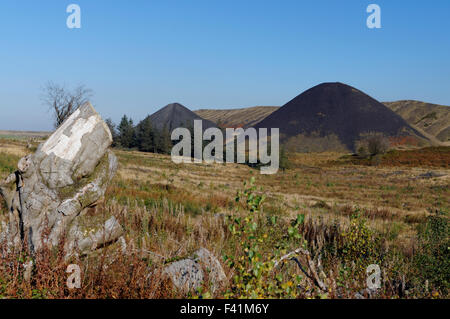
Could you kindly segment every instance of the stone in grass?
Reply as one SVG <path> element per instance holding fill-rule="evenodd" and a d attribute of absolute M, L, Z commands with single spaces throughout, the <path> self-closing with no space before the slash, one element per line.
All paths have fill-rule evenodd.
<path fill-rule="evenodd" d="M 227 278 L 219 261 L 205 248 L 201 248 L 188 258 L 174 262 L 165 267 L 163 271 L 171 280 L 174 286 L 182 293 L 186 294 L 208 284 L 205 280 L 208 280 L 210 285 L 210 290 L 213 294 L 227 284 Z"/>
<path fill-rule="evenodd" d="M 4 182 L 0 182 L 0 193 L 6 201 L 9 213 L 9 222 L 5 230 L 0 236 L 0 241 L 6 241 L 9 246 L 20 247 L 26 239 L 29 248 L 34 252 L 46 244 L 50 247 L 57 245 L 63 235 L 77 233 L 72 228 L 77 227 L 77 219 L 82 216 L 85 209 L 95 204 L 103 197 L 107 187 L 117 170 L 117 158 L 108 148 L 112 142 L 111 132 L 106 124 L 95 110 L 90 103 L 86 103 L 74 112 L 45 142 L 39 146 L 36 152 L 21 159 L 18 164 L 18 170 L 7 178 Z M 83 238 L 66 236 L 70 241 L 66 244 L 73 248 L 74 240 L 82 243 Z M 48 232 L 48 236 L 43 235 Z"/>

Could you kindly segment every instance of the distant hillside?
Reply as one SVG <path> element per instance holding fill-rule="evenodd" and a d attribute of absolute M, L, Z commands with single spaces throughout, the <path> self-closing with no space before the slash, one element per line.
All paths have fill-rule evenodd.
<path fill-rule="evenodd" d="M 184 106 L 178 103 L 173 103 L 164 107 L 158 111 L 154 113 L 148 117 L 151 122 L 153 127 L 157 128 L 158 130 L 162 130 L 165 126 L 170 132 L 174 129 L 180 127 L 187 127 L 187 125 L 193 126 L 194 120 L 203 120 L 203 129 L 211 127 L 216 127 L 216 124 L 201 117 L 190 110 Z"/>
<path fill-rule="evenodd" d="M 303 147 L 308 146 L 304 151 L 342 150 L 344 148 L 352 150 L 356 141 L 360 138 L 360 134 L 370 132 L 380 132 L 387 136 L 394 137 L 407 136 L 418 142 L 428 142 L 427 138 L 411 126 L 401 117 L 382 104 L 366 94 L 350 86 L 340 83 L 323 83 L 304 92 L 255 125 L 256 128 L 279 128 L 282 140 L 296 147 Z"/>
<path fill-rule="evenodd" d="M 450 143 L 450 107 L 423 102 L 410 100 L 403 100 L 392 102 L 383 102 L 383 104 L 402 117 L 412 127 L 427 137 L 438 142 L 445 142 Z M 253 126 L 280 108 L 275 106 L 258 106 L 253 107 L 234 109 L 203 109 L 194 112 L 198 115 L 213 122 L 218 123 L 223 127 L 248 127 Z"/>
<path fill-rule="evenodd" d="M 257 106 L 253 107 L 234 109 L 223 109 L 219 110 L 215 109 L 204 109 L 193 111 L 198 115 L 203 118 L 211 121 L 222 127 L 236 128 L 237 127 L 250 127 L 255 125 L 259 122 L 278 109 L 280 107 L 272 106 Z"/>
<path fill-rule="evenodd" d="M 0 138 L 7 138 L 28 139 L 38 139 L 47 138 L 50 134 L 51 136 L 51 132 L 45 132 L 25 131 L 16 131 L 4 130 L 0 130 Z"/>
<path fill-rule="evenodd" d="M 416 127 L 444 142 L 450 142 L 450 107 L 411 100 L 403 100 L 401 101 L 383 103 L 399 115 L 414 127 Z"/>

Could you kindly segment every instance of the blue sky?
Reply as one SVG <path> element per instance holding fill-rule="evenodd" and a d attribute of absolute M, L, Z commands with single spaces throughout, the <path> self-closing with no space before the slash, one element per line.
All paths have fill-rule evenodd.
<path fill-rule="evenodd" d="M 381 101 L 416 99 L 450 106 L 450 0 L 423 1 L 337 0 L 294 1 L 232 0 L 153 1 L 93 0 L 1 0 L 0 5 L 0 129 L 35 130 L 50 130 L 52 126 L 51 114 L 40 102 L 40 88 L 49 80 L 72 87 L 81 83 L 95 90 L 93 104 L 103 117 L 111 117 L 116 123 L 125 112 L 137 122 L 170 102 L 180 102 L 193 110 L 201 108 L 229 108 L 259 105 L 282 105 L 305 90 L 322 82 L 338 81 L 352 85 Z M 76 2 L 81 8 L 82 28 L 77 30 L 66 28 L 66 6 Z M 368 29 L 366 8 L 371 2 L 381 6 L 382 29 Z"/>

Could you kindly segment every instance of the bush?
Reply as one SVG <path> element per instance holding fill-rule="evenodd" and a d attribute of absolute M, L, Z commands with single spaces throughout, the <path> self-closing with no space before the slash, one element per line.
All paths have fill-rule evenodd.
<path fill-rule="evenodd" d="M 388 139 L 381 133 L 368 133 L 366 134 L 362 134 L 360 139 L 355 144 L 355 149 L 358 155 L 362 157 L 375 156 L 381 154 L 385 154 L 389 150 L 390 144 Z"/>
<path fill-rule="evenodd" d="M 368 227 L 366 219 L 359 214 L 351 216 L 350 228 L 342 234 L 344 241 L 340 252 L 340 256 L 346 263 L 353 263 L 361 269 L 364 269 L 370 264 L 379 262 L 380 238 Z"/>
<path fill-rule="evenodd" d="M 254 184 L 254 178 L 252 178 L 249 183 L 245 182 L 243 191 L 238 191 L 236 198 L 236 202 L 242 202 L 245 209 L 248 213 L 245 217 L 233 216 L 228 216 L 227 221 L 229 230 L 233 239 L 239 247 L 236 247 L 235 251 L 241 251 L 241 254 L 233 255 L 225 255 L 224 259 L 232 270 L 234 274 L 231 286 L 225 294 L 225 298 L 294 298 L 298 297 L 298 290 L 296 287 L 301 277 L 297 276 L 294 281 L 286 281 L 282 274 L 276 274 L 274 267 L 275 261 L 279 256 L 277 250 L 271 257 L 263 253 L 263 248 L 267 243 L 269 239 L 267 233 L 263 232 L 265 221 L 261 216 L 262 205 L 266 196 L 257 191 L 257 187 Z M 276 217 L 270 218 L 272 226 L 276 224 Z"/>
<path fill-rule="evenodd" d="M 427 222 L 419 226 L 418 239 L 419 243 L 418 252 L 414 259 L 417 272 L 421 275 L 420 278 L 428 280 L 432 287 L 433 288 L 444 293 L 447 293 L 449 289 L 450 279 L 450 262 L 449 249 L 450 245 L 448 217 L 446 213 L 437 211 L 427 218 Z"/>
<path fill-rule="evenodd" d="M 290 168 L 291 167 L 291 163 L 284 147 L 283 146 L 280 150 L 279 165 L 280 170 L 285 171 L 285 170 Z"/>

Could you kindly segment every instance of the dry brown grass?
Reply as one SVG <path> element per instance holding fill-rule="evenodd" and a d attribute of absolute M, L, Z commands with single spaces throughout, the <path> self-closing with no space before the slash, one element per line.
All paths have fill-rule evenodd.
<path fill-rule="evenodd" d="M 418 167 L 372 166 L 356 165 L 352 162 L 344 163 L 337 161 L 343 155 L 339 153 L 319 153 L 290 155 L 292 169 L 273 175 L 260 175 L 259 170 L 236 164 L 174 164 L 168 156 L 158 154 L 122 151 L 116 150 L 120 164 L 118 173 L 109 189 L 108 196 L 117 200 L 123 204 L 136 201 L 146 207 L 165 199 L 172 204 L 183 206 L 186 211 L 193 215 L 228 213 L 233 206 L 233 196 L 244 181 L 255 175 L 259 186 L 263 187 L 269 199 L 264 209 L 290 217 L 305 211 L 312 214 L 328 215 L 332 218 L 346 216 L 345 207 L 357 207 L 364 208 L 376 227 L 383 220 L 395 221 L 406 224 L 406 228 L 413 228 L 415 224 L 423 220 L 429 208 L 448 204 L 449 190 L 448 186 L 450 172 L 449 168 L 442 168 L 438 171 L 445 176 L 430 178 L 420 178 L 422 174 L 429 172 L 429 168 L 422 166 Z M 0 140 L 0 154 L 13 154 L 17 158 L 28 153 L 25 143 L 20 141 Z M 7 175 L 4 171 L 0 179 Z M 321 202 L 327 205 L 321 207 Z"/>
<path fill-rule="evenodd" d="M 0 153 L 8 154 L 11 155 L 20 156 L 20 157 L 24 156 L 29 152 L 26 147 L 27 145 L 25 142 L 16 140 L 0 139 Z"/>
<path fill-rule="evenodd" d="M 116 179 L 111 187 L 111 197 L 136 199 L 142 202 L 164 198 L 174 203 L 186 206 L 189 213 L 200 214 L 229 213 L 236 190 L 240 188 L 243 182 L 254 175 L 259 186 L 263 187 L 268 199 L 264 210 L 277 213 L 290 218 L 300 212 L 327 216 L 331 218 L 349 217 L 345 207 L 358 207 L 364 210 L 372 225 L 382 231 L 387 221 L 394 221 L 403 225 L 403 233 L 408 234 L 427 216 L 429 208 L 449 204 L 444 200 L 450 195 L 448 189 L 450 170 L 444 168 L 439 171 L 447 176 L 432 178 L 418 178 L 430 170 L 425 167 L 407 168 L 403 167 L 369 166 L 335 163 L 343 154 L 336 153 L 291 154 L 292 169 L 273 175 L 260 175 L 259 170 L 236 164 L 185 164 L 177 165 L 172 162 L 169 156 L 147 153 L 116 151 L 120 161 L 120 168 Z M 321 207 L 322 202 L 327 206 Z"/>
<path fill-rule="evenodd" d="M 115 215 L 124 227 L 128 254 L 122 255 L 119 243 L 101 251 L 97 255 L 79 261 L 83 266 L 83 290 L 74 292 L 64 288 L 66 262 L 57 254 L 49 257 L 44 254 L 33 283 L 22 282 L 23 270 L 16 259 L 3 262 L 0 279 L 6 276 L 7 283 L 0 295 L 22 297 L 31 297 L 40 294 L 47 298 L 142 298 L 177 297 L 169 283 L 160 276 L 154 276 L 152 281 L 141 280 L 150 272 L 157 273 L 166 262 L 187 256 L 200 247 L 205 247 L 221 259 L 225 252 L 238 256 L 243 252 L 231 240 L 223 217 L 232 214 L 247 214 L 234 201 L 236 190 L 241 189 L 243 181 L 255 176 L 258 187 L 262 187 L 267 197 L 262 213 L 279 216 L 279 226 L 267 230 L 269 234 L 267 246 L 263 249 L 266 255 L 272 253 L 272 247 L 282 240 L 287 227 L 298 214 L 305 214 L 305 225 L 301 232 L 312 242 L 323 240 L 320 236 L 334 236 L 336 230 L 333 225 L 339 225 L 341 232 L 348 227 L 350 219 L 356 212 L 366 218 L 369 226 L 378 232 L 386 240 L 385 245 L 400 250 L 406 256 L 412 256 L 416 245 L 416 226 L 425 221 L 429 208 L 439 208 L 448 211 L 449 188 L 448 184 L 449 168 L 441 168 L 442 177 L 417 178 L 428 171 L 428 167 L 412 167 L 370 166 L 338 162 L 343 154 L 337 153 L 291 154 L 292 168 L 276 175 L 260 175 L 259 170 L 236 164 L 174 164 L 168 156 L 155 154 L 114 150 L 119 159 L 119 171 L 107 191 L 105 201 L 95 208 L 97 213 L 106 216 Z M 25 155 L 27 150 L 24 142 L 1 140 L 0 157 Z M 227 274 L 232 276 L 232 270 L 225 267 Z"/>

